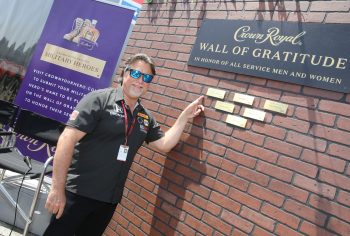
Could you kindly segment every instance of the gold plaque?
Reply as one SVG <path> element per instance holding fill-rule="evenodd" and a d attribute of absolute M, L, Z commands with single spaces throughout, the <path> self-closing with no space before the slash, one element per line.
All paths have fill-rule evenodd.
<path fill-rule="evenodd" d="M 264 121 L 265 116 L 266 112 L 260 110 L 248 108 L 245 108 L 243 115 L 245 117 L 246 117 L 257 120 L 262 121 Z"/>
<path fill-rule="evenodd" d="M 209 88 L 206 95 L 217 98 L 222 99 L 226 96 L 225 95 L 226 91 L 212 88 Z"/>
<path fill-rule="evenodd" d="M 254 101 L 254 97 L 253 96 L 237 93 L 235 93 L 233 100 L 235 102 L 244 104 L 248 105 L 252 105 Z"/>
<path fill-rule="evenodd" d="M 231 115 L 227 115 L 226 122 L 239 127 L 245 128 L 247 121 L 248 120 L 244 118 L 239 116 Z"/>
<path fill-rule="evenodd" d="M 234 108 L 234 104 L 225 102 L 217 101 L 216 100 L 215 108 L 219 110 L 225 111 L 231 113 L 233 112 Z"/>
<path fill-rule="evenodd" d="M 269 100 L 266 100 L 264 105 L 264 109 L 279 113 L 286 114 L 287 112 L 288 105 L 286 104 L 281 103 Z"/>

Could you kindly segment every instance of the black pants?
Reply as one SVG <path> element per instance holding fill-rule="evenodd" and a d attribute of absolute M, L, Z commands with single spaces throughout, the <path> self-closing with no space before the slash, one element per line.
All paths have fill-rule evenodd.
<path fill-rule="evenodd" d="M 44 233 L 44 236 L 101 236 L 103 233 L 114 213 L 117 204 L 112 204 L 99 201 L 77 195 L 66 191 L 66 197 L 67 199 L 65 208 L 62 216 L 58 219 L 55 218 L 55 215 L 52 216 L 51 221 L 49 225 Z"/>

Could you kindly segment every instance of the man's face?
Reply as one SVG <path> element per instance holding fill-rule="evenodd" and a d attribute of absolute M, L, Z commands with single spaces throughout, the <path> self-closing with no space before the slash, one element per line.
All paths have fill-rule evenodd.
<path fill-rule="evenodd" d="M 137 99 L 142 95 L 147 92 L 149 85 L 149 83 L 144 82 L 143 79 L 143 75 L 142 75 L 137 79 L 132 78 L 130 75 L 130 70 L 124 72 L 123 83 L 122 88 L 123 86 L 124 95 L 131 99 Z M 130 65 L 129 68 L 132 69 L 137 70 L 144 74 L 152 74 L 151 66 L 143 61 L 139 60 Z"/>

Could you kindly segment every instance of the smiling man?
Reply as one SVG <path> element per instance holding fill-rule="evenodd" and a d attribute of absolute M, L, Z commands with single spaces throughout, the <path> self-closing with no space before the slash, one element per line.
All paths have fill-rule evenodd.
<path fill-rule="evenodd" d="M 165 153 L 170 151 L 178 142 L 187 122 L 205 110 L 202 104 L 203 95 L 187 106 L 181 113 L 172 127 L 164 133 L 150 112 L 142 106 L 139 97 L 146 93 L 150 84 L 156 73 L 155 66 L 151 58 L 144 54 L 136 54 L 127 60 L 122 75 L 122 86 L 117 88 L 110 88 L 94 91 L 83 98 L 72 113 L 65 129 L 58 142 L 53 165 L 52 187 L 47 199 L 45 207 L 53 214 L 52 221 L 43 235 L 49 236 L 56 235 L 97 236 L 102 235 L 122 197 L 125 182 L 134 157 L 141 145 L 145 142 L 154 149 Z"/>

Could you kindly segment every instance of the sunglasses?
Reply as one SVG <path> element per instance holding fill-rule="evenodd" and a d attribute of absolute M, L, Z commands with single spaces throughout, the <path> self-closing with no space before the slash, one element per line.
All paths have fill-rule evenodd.
<path fill-rule="evenodd" d="M 154 75 L 142 73 L 141 71 L 129 68 L 126 68 L 126 71 L 130 71 L 130 76 L 134 79 L 139 79 L 142 75 L 143 77 L 143 81 L 146 83 L 150 83 L 152 80 L 154 76 Z"/>

